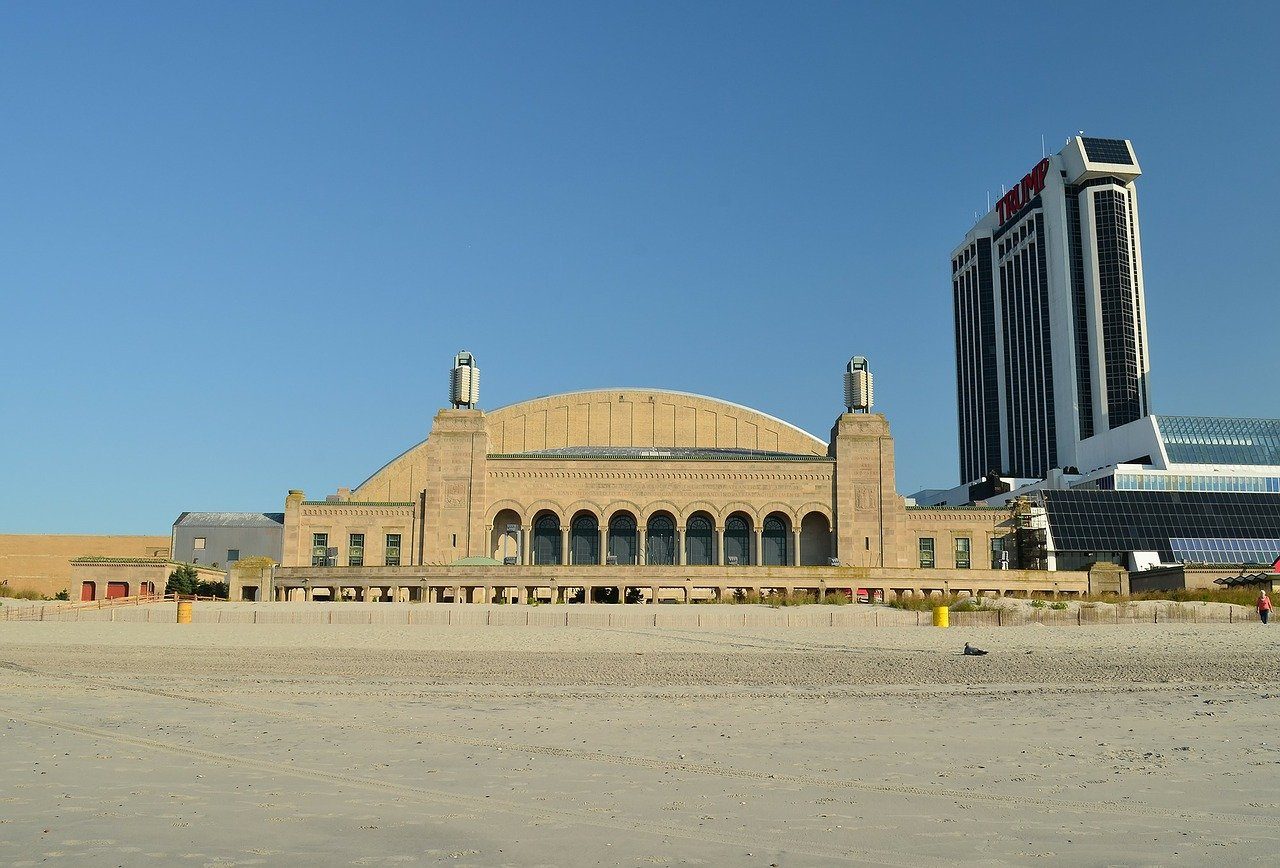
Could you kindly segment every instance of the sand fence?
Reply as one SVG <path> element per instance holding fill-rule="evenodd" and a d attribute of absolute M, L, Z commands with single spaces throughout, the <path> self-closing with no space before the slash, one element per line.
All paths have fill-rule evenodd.
<path fill-rule="evenodd" d="M 406 625 L 429 627 L 503 627 L 670 628 L 674 629 L 927 627 L 932 625 L 932 612 L 903 610 L 876 605 L 770 607 L 762 605 L 647 605 L 567 604 L 532 606 L 462 604 L 366 603 L 246 603 L 198 602 L 192 610 L 193 624 Z M 951 627 L 1075 626 L 1176 623 L 1256 623 L 1259 615 L 1251 608 L 1232 604 L 1155 601 L 1059 603 L 1058 608 L 1005 599 L 972 611 L 951 609 Z M 175 623 L 177 612 L 173 601 L 103 608 L 82 608 L 37 603 L 21 606 L 21 620 L 145 623 Z M 5 605 L 6 615 L 18 615 L 18 610 Z"/>

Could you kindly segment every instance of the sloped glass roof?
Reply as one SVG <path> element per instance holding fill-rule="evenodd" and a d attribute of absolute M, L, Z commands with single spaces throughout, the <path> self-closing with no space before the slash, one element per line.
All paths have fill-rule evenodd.
<path fill-rule="evenodd" d="M 1280 419 L 1176 416 L 1158 415 L 1156 420 L 1170 463 L 1280 466 Z"/>

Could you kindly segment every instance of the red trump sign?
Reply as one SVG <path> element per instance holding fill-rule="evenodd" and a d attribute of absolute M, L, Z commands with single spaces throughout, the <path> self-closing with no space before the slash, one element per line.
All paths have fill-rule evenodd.
<path fill-rule="evenodd" d="M 997 202 L 998 222 L 1002 226 L 1006 223 L 1027 203 L 1043 190 L 1049 167 L 1049 159 L 1045 158 L 1040 161 L 1021 181 L 1013 187 Z"/>

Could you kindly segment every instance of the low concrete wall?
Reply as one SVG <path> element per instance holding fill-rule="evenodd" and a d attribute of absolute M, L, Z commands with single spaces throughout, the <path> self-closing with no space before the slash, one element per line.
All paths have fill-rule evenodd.
<path fill-rule="evenodd" d="M 275 579 L 277 588 L 354 587 L 434 588 L 615 588 L 619 587 L 699 589 L 703 588 L 803 590 L 878 589 L 888 594 L 911 593 L 1081 594 L 1089 592 L 1088 572 L 970 569 L 912 569 L 904 568 L 725 566 L 465 566 L 343 567 L 294 567 L 277 569 Z"/>

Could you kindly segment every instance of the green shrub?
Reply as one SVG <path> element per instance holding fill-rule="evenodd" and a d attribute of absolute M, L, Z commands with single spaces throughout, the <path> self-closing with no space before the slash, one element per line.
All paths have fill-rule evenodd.
<path fill-rule="evenodd" d="M 69 601 L 69 593 L 67 589 L 64 589 L 57 592 L 54 597 L 55 600 L 64 601 Z"/>
<path fill-rule="evenodd" d="M 930 611 L 937 606 L 944 606 L 961 611 L 970 611 L 974 609 L 956 608 L 963 605 L 976 605 L 969 602 L 974 598 L 952 594 L 950 595 L 924 597 L 918 596 L 907 597 L 888 601 L 887 605 L 894 608 L 912 611 Z"/>
<path fill-rule="evenodd" d="M 1068 604 L 1063 601 L 1054 601 L 1049 604 L 1049 608 L 1053 610 L 1064 610 L 1068 608 Z"/>
<path fill-rule="evenodd" d="M 6 597 L 11 599 L 28 600 L 43 600 L 47 599 L 44 595 L 36 591 L 28 589 L 14 590 L 5 582 L 0 582 L 0 597 Z"/>

